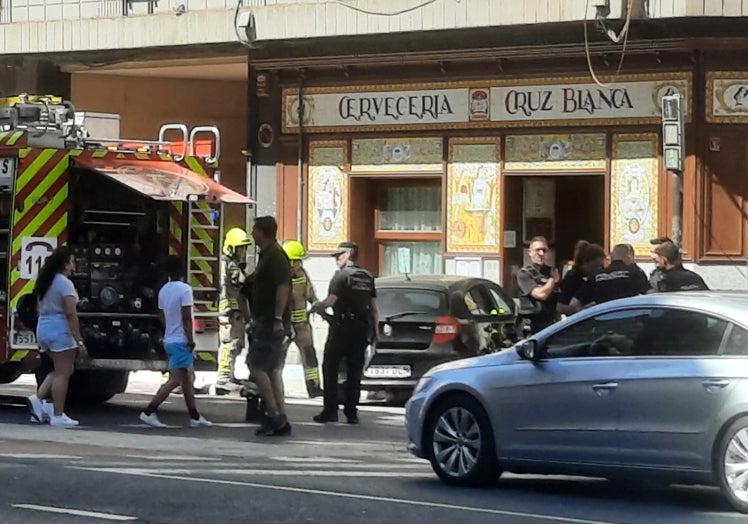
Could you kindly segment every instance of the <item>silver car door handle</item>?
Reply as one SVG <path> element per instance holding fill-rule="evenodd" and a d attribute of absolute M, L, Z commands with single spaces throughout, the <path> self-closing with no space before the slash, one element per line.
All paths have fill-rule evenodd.
<path fill-rule="evenodd" d="M 722 389 L 726 387 L 730 384 L 730 381 L 722 379 L 723 380 L 718 379 L 706 380 L 701 383 L 707 390 Z"/>
<path fill-rule="evenodd" d="M 613 390 L 617 388 L 618 387 L 618 383 L 613 382 L 609 382 L 609 383 L 600 384 L 596 384 L 591 387 L 595 391 L 609 390 Z"/>

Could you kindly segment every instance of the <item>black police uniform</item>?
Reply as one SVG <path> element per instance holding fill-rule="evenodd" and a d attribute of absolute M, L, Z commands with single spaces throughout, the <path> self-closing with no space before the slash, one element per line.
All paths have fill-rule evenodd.
<path fill-rule="evenodd" d="M 658 291 L 665 292 L 691 291 L 696 290 L 708 290 L 709 288 L 698 274 L 692 271 L 685 269 L 681 264 L 663 272 L 662 277 L 660 282 Z"/>
<path fill-rule="evenodd" d="M 649 281 L 650 287 L 656 291 L 660 291 L 660 287 L 663 276 L 665 272 L 664 268 L 657 266 L 650 272 Z"/>
<path fill-rule="evenodd" d="M 580 290 L 588 282 L 588 278 L 580 268 L 576 267 L 572 267 L 562 279 L 560 286 L 560 292 L 558 297 L 557 304 L 566 305 L 570 305 L 573 298 L 577 296 Z"/>
<path fill-rule="evenodd" d="M 637 265 L 627 265 L 623 260 L 613 260 L 608 267 L 597 272 L 580 291 L 577 297 L 583 304 L 593 302 L 598 304 L 621 298 L 636 296 L 640 294 L 644 294 L 652 289 L 646 275 Z"/>
<path fill-rule="evenodd" d="M 323 413 L 330 417 L 336 417 L 338 406 L 338 371 L 341 360 L 345 358 L 347 375 L 344 412 L 350 421 L 356 417 L 366 348 L 368 344 L 371 330 L 370 311 L 371 298 L 376 298 L 375 281 L 370 272 L 356 265 L 348 265 L 336 273 L 331 281 L 328 294 L 338 297 L 333 307 L 334 315 L 330 322 L 330 327 L 324 351 L 323 369 L 324 387 L 324 406 Z"/>
<path fill-rule="evenodd" d="M 551 266 L 532 264 L 522 268 L 517 274 L 517 283 L 520 291 L 519 304 L 519 317 L 530 322 L 530 331 L 535 333 L 554 323 L 559 318 L 556 309 L 559 294 L 556 286 L 546 301 L 539 301 L 531 296 L 532 290 L 547 283 L 551 273 Z"/>

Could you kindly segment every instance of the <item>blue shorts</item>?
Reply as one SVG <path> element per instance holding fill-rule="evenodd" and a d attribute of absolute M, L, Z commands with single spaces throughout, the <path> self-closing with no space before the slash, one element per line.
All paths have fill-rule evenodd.
<path fill-rule="evenodd" d="M 70 350 L 77 349 L 77 342 L 70 332 L 67 320 L 64 315 L 55 315 L 53 316 L 41 316 L 39 319 L 36 332 L 38 344 L 40 351 L 60 352 Z"/>
<path fill-rule="evenodd" d="M 169 356 L 169 369 L 190 369 L 193 365 L 195 358 L 193 352 L 186 343 L 166 343 L 165 346 L 166 351 Z"/>

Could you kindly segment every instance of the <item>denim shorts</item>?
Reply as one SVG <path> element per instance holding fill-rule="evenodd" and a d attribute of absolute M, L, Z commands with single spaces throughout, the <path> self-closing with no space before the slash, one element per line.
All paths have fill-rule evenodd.
<path fill-rule="evenodd" d="M 70 332 L 67 320 L 64 315 L 56 315 L 52 316 L 41 316 L 38 322 L 36 336 L 37 334 L 37 341 L 40 351 L 60 352 L 70 350 L 77 349 L 77 342 Z"/>
<path fill-rule="evenodd" d="M 189 369 L 193 366 L 195 358 L 193 352 L 186 343 L 166 343 L 165 346 L 166 351 L 169 356 L 169 369 Z"/>

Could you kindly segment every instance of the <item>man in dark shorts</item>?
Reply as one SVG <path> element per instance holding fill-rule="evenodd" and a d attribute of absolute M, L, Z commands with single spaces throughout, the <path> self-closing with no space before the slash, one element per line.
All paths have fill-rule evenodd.
<path fill-rule="evenodd" d="M 274 436 L 287 435 L 292 431 L 284 410 L 284 388 L 282 374 L 284 355 L 282 349 L 282 343 L 286 332 L 284 320 L 290 290 L 291 268 L 290 261 L 277 240 L 277 223 L 273 217 L 263 216 L 255 219 L 251 235 L 260 250 L 257 265 L 253 274 L 248 277 L 251 317 L 253 322 L 251 343 L 248 352 L 247 361 L 249 369 L 267 409 L 267 416 L 264 422 L 256 431 L 257 436 Z"/>

